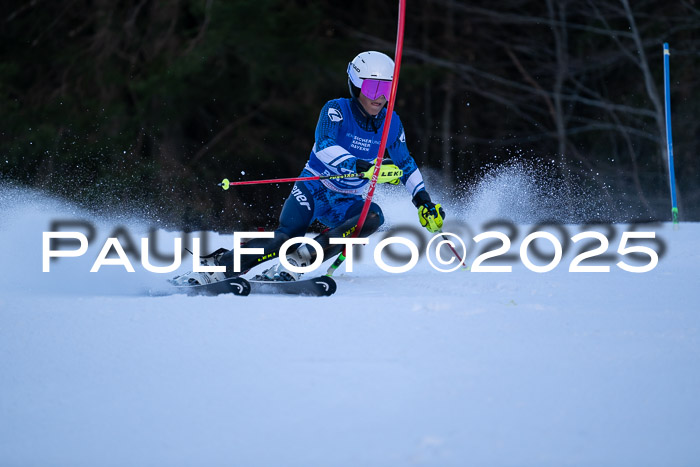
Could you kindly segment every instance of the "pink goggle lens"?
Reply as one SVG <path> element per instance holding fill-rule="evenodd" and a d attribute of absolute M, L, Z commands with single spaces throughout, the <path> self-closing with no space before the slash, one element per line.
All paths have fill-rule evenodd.
<path fill-rule="evenodd" d="M 362 85 L 361 90 L 362 94 L 371 100 L 375 100 L 383 95 L 388 100 L 390 96 L 392 81 L 387 81 L 371 79 L 364 79 Z"/>

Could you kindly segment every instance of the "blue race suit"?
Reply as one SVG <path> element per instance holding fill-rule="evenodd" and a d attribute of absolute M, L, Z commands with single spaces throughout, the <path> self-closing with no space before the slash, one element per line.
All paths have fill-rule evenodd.
<path fill-rule="evenodd" d="M 308 161 L 300 176 L 321 176 L 354 173 L 356 158 L 372 162 L 377 158 L 387 110 L 383 109 L 376 117 L 368 116 L 361 111 L 356 99 L 342 98 L 328 101 L 321 111 L 315 134 L 315 142 Z M 309 181 L 296 183 L 282 211 L 278 230 L 291 237 L 304 235 L 308 227 L 315 218 L 331 229 L 360 213 L 364 202 L 362 195 L 370 180 L 355 178 L 333 180 Z M 392 160 L 404 173 L 401 179 L 412 197 L 419 191 L 424 190 L 423 180 L 415 162 L 408 152 L 404 131 L 398 115 L 394 111 L 386 145 Z M 369 210 L 379 215 L 381 225 L 383 217 L 380 207 L 373 202 Z"/>
<path fill-rule="evenodd" d="M 332 230 L 315 238 L 322 248 L 326 258 L 341 252 L 343 246 L 330 244 L 328 239 L 343 236 L 355 229 L 364 203 L 362 195 L 369 180 L 349 178 L 339 180 L 305 181 L 296 183 L 282 210 L 279 226 L 272 239 L 254 239 L 245 244 L 247 248 L 261 248 L 265 251 L 261 256 L 246 255 L 241 260 L 241 271 L 233 271 L 233 250 L 223 254 L 219 264 L 227 265 L 227 276 L 239 274 L 263 262 L 277 257 L 279 248 L 286 239 L 303 236 L 311 223 L 316 219 Z M 355 165 L 357 158 L 372 162 L 377 157 L 386 114 L 386 107 L 375 118 L 364 113 L 356 100 L 344 98 L 329 101 L 322 109 L 316 129 L 316 139 L 309 160 L 301 173 L 302 177 L 311 176 L 356 173 Z M 404 131 L 399 116 L 393 113 L 387 144 L 387 148 L 394 164 L 403 170 L 402 181 L 412 197 L 424 189 L 423 179 L 406 146 Z M 383 213 L 377 203 L 371 203 L 368 214 L 360 235 L 367 236 L 376 231 L 383 222 Z"/>

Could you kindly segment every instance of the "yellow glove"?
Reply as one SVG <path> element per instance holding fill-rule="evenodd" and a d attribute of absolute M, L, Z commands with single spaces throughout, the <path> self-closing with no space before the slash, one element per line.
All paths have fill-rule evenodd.
<path fill-rule="evenodd" d="M 441 204 L 437 204 L 431 209 L 425 206 L 420 206 L 418 209 L 419 220 L 422 226 L 432 233 L 440 232 L 442 230 L 444 219 L 444 211 L 441 206 Z"/>
<path fill-rule="evenodd" d="M 443 226 L 445 214 L 444 210 L 441 206 L 441 204 L 434 204 L 425 190 L 421 190 L 414 196 L 412 200 L 418 211 L 419 220 L 422 226 L 432 233 L 440 232 Z"/>
<path fill-rule="evenodd" d="M 378 175 L 377 183 L 388 183 L 394 185 L 398 185 L 400 182 L 400 178 L 403 174 L 402 170 L 392 163 L 385 164 L 382 164 Z M 361 159 L 356 160 L 356 171 L 361 174 L 361 178 L 370 179 L 372 178 L 375 168 L 376 159 L 371 163 Z"/>

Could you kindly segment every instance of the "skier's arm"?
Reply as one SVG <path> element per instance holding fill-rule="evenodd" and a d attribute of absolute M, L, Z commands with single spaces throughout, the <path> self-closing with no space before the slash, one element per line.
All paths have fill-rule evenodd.
<path fill-rule="evenodd" d="M 404 174 L 401 178 L 412 198 L 412 201 L 418 210 L 420 224 L 431 232 L 437 232 L 442 229 L 445 213 L 440 204 L 435 204 L 426 190 L 423 178 L 413 158 L 408 151 L 405 139 L 405 133 L 402 125 L 399 121 L 399 129 L 397 139 L 388 148 L 393 163 L 403 170 Z"/>
<path fill-rule="evenodd" d="M 420 171 L 417 166 L 416 162 L 410 154 L 407 147 L 404 130 L 402 125 L 399 121 L 399 127 L 396 140 L 387 145 L 392 162 L 403 171 L 403 175 L 400 180 L 404 185 L 412 198 L 420 191 L 425 189 L 425 185 Z M 395 114 L 394 118 L 398 117 Z"/>

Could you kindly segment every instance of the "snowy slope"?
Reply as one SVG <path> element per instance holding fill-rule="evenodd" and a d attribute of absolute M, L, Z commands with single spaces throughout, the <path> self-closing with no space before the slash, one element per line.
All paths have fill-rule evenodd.
<path fill-rule="evenodd" d="M 382 233 L 367 247 L 353 272 L 337 272 L 338 293 L 328 298 L 270 296 L 220 297 L 150 296 L 166 293 L 165 275 L 149 273 L 135 260 L 133 274 L 118 266 L 105 266 L 97 274 L 88 272 L 110 232 L 122 224 L 135 239 L 147 235 L 148 225 L 129 220 L 97 219 L 69 205 L 29 191 L 3 187 L 0 197 L 5 211 L 0 222 L 2 261 L 0 288 L 0 465 L 350 465 L 691 465 L 700 459 L 700 337 L 698 224 L 637 226 L 657 234 L 658 266 L 646 274 L 627 273 L 614 265 L 621 260 L 641 265 L 616 253 L 624 224 L 598 228 L 610 238 L 609 256 L 594 264 L 611 266 L 609 273 L 571 273 L 567 268 L 580 248 L 569 247 L 559 267 L 542 275 L 528 270 L 518 256 L 521 240 L 537 226 L 520 222 L 502 230 L 511 237 L 513 258 L 484 264 L 512 266 L 512 273 L 436 272 L 424 258 L 409 272 L 394 275 L 381 270 L 369 255 Z M 88 219 L 98 232 L 86 256 L 53 261 L 50 273 L 42 273 L 41 236 L 54 219 Z M 448 207 L 453 229 L 479 234 L 491 219 L 513 218 L 494 196 L 485 201 L 482 195 Z M 415 223 L 413 208 L 403 195 L 379 194 L 389 227 Z M 230 246 L 232 237 L 209 234 L 212 246 Z M 159 232 L 159 249 L 166 249 L 176 233 Z M 583 230 L 579 225 L 564 225 L 569 238 Z M 470 264 L 477 255 L 475 242 L 468 243 Z M 495 209 L 486 213 L 480 202 Z"/>

